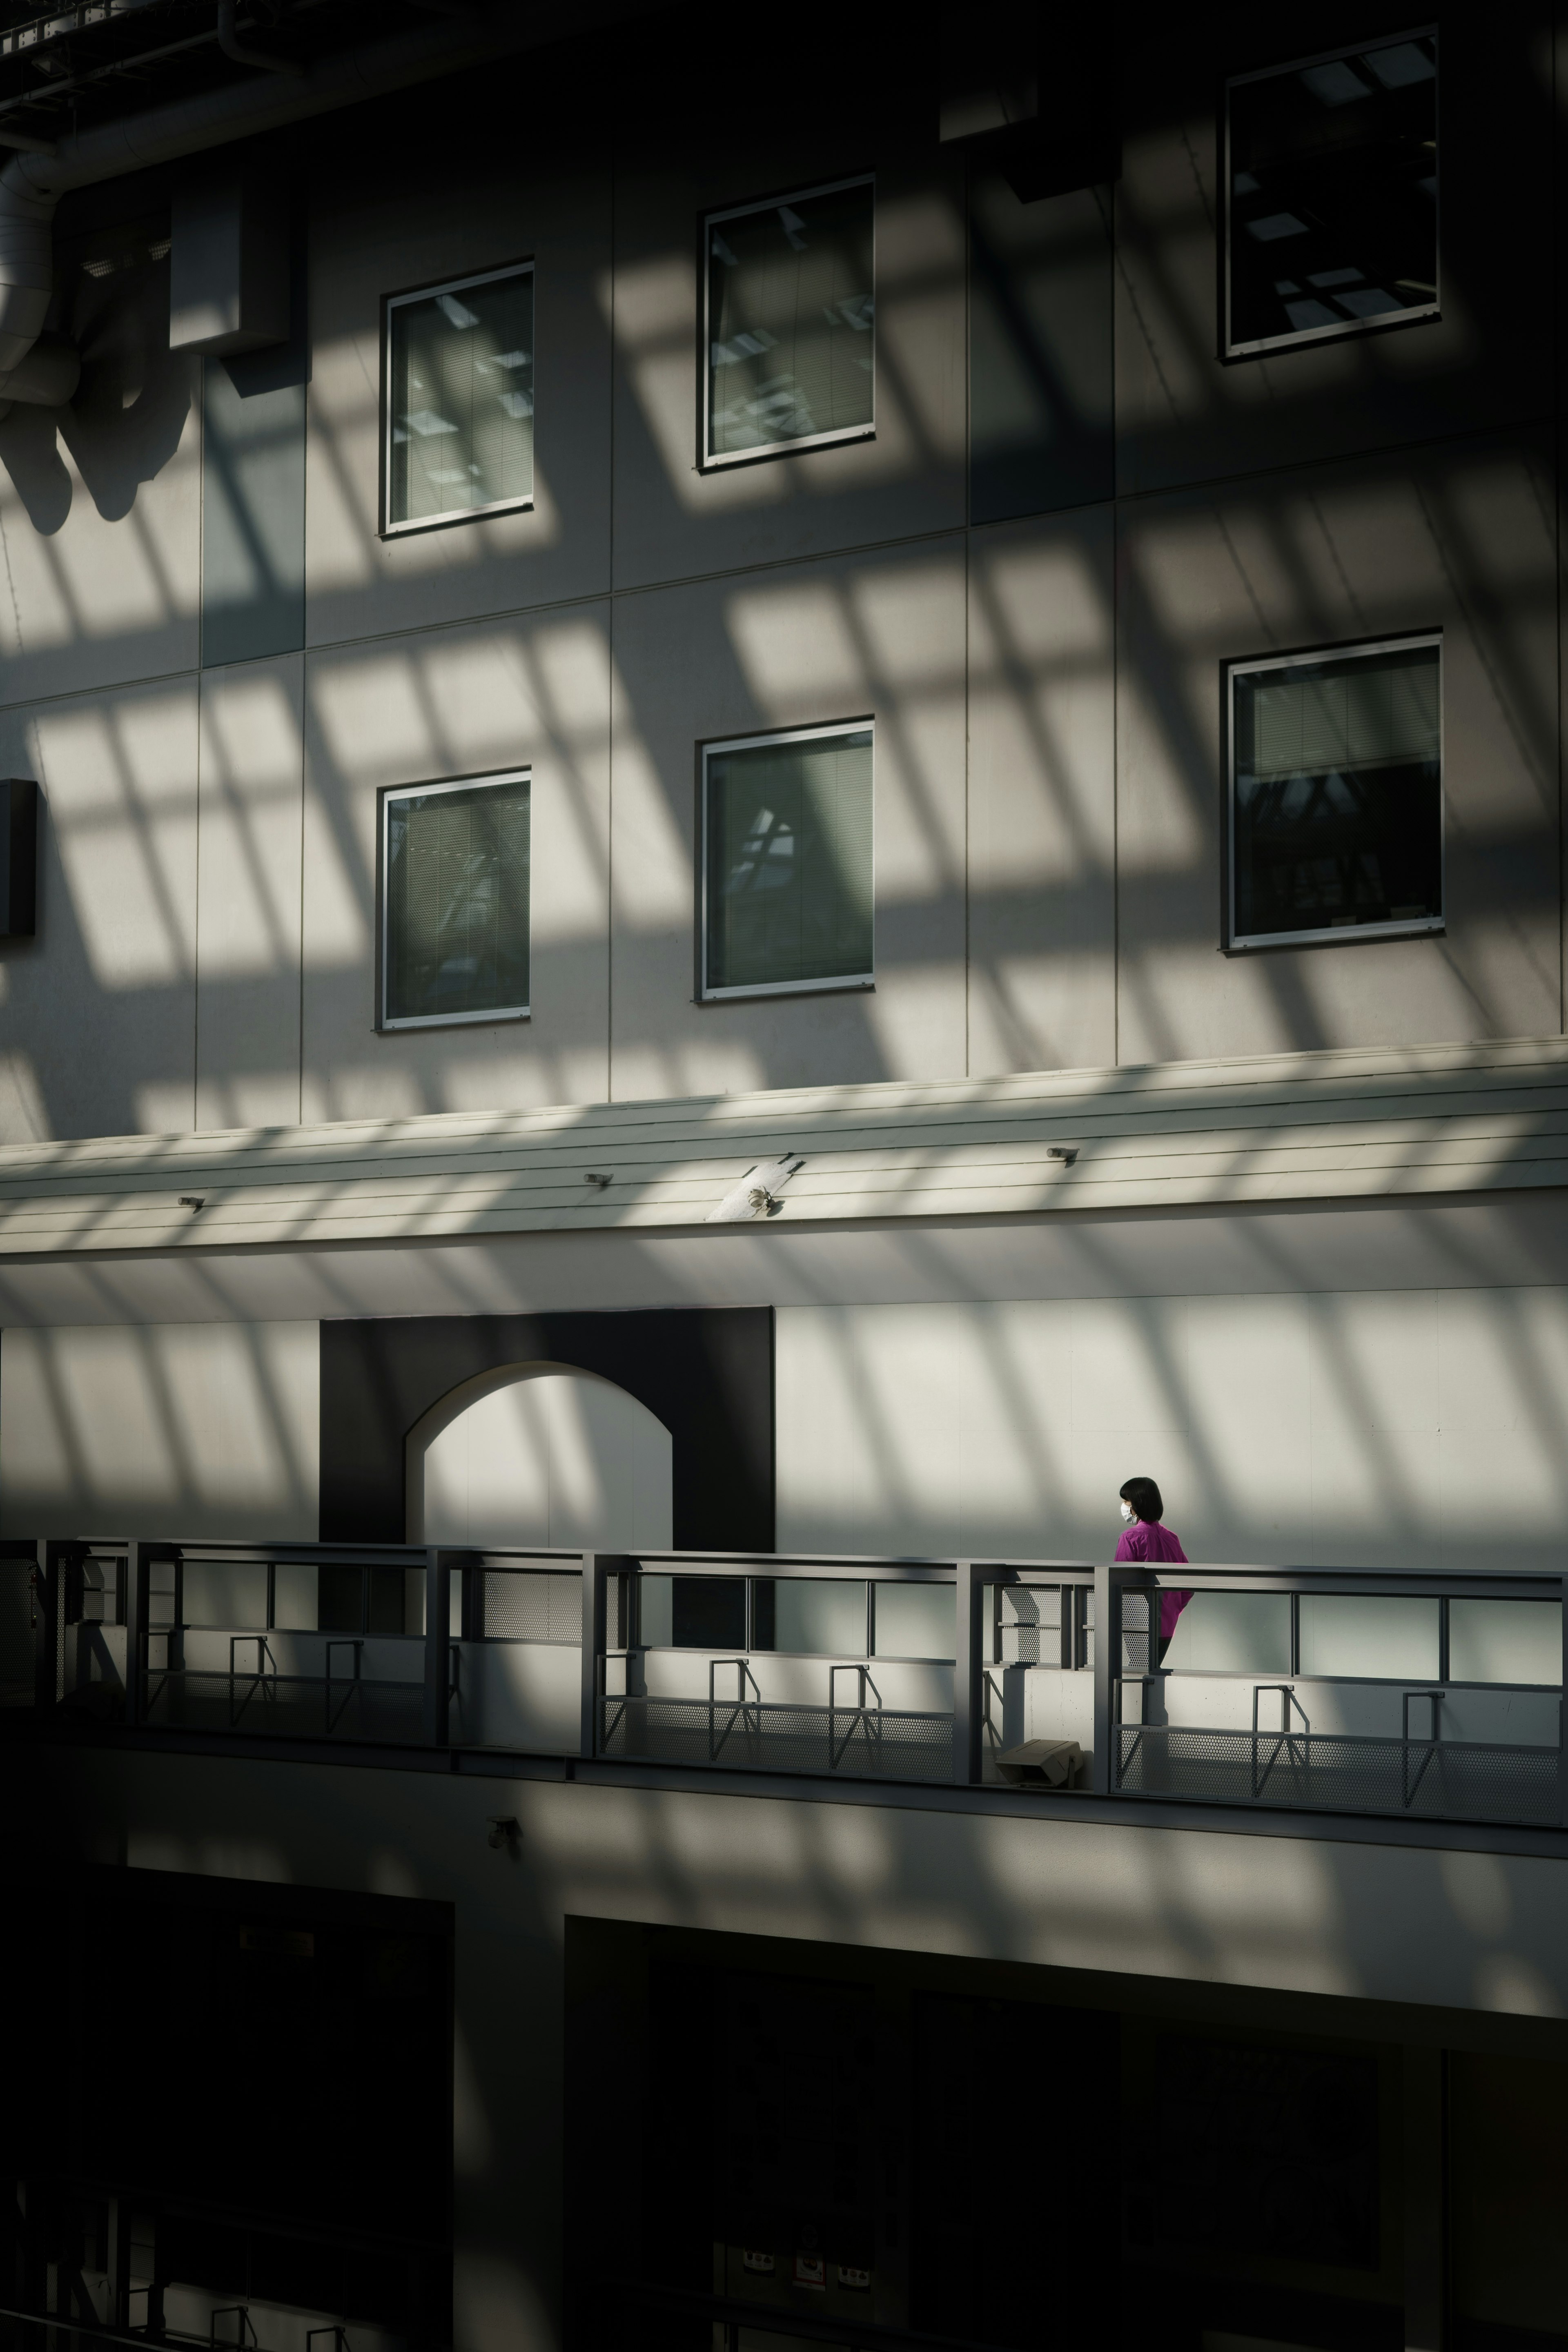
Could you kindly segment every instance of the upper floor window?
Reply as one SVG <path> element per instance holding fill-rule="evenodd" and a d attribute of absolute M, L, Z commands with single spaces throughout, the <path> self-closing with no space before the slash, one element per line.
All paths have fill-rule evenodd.
<path fill-rule="evenodd" d="M 527 771 L 475 780 L 463 780 L 383 794 L 382 1026 L 388 1028 L 521 1016 L 529 1011 L 531 780 Z"/>
<path fill-rule="evenodd" d="M 1226 89 L 1226 242 L 1225 352 L 1232 358 L 1437 313 L 1437 35 L 1429 28 L 1372 46 L 1232 79 Z"/>
<path fill-rule="evenodd" d="M 1441 789 L 1440 640 L 1431 636 L 1369 646 L 1343 655 L 1310 655 L 1236 665 L 1228 673 L 1231 702 L 1230 945 L 1246 948 L 1435 930 L 1443 925 L 1443 826 Z"/>
<path fill-rule="evenodd" d="M 704 751 L 702 798 L 703 866 L 702 995 L 707 998 L 873 984 L 872 730 L 865 725 L 795 730 L 711 744 Z"/>
<path fill-rule="evenodd" d="M 869 436 L 874 432 L 874 183 L 868 176 L 706 216 L 706 290 L 705 461 L 714 466 L 781 450 Z"/>
<path fill-rule="evenodd" d="M 533 269 L 529 264 L 388 298 L 385 321 L 384 516 L 389 534 L 531 503 L 533 489 Z"/>

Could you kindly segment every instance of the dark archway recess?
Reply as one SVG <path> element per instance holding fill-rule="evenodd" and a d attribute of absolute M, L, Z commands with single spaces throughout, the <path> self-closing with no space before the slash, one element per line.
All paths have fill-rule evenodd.
<path fill-rule="evenodd" d="M 669 1431 L 673 1444 L 673 1539 L 677 1549 L 767 1552 L 774 1549 L 773 1311 L 769 1307 L 333 1320 L 321 1325 L 320 1539 L 346 1542 L 402 1542 L 405 1538 L 405 1439 L 418 1419 L 460 1382 L 510 1364 L 547 1361 L 602 1375 L 639 1399 Z"/>

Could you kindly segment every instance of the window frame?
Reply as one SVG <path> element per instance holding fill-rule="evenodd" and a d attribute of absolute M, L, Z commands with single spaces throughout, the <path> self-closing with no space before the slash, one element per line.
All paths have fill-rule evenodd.
<path fill-rule="evenodd" d="M 1220 358 L 1227 362 L 1328 341 L 1336 341 L 1394 327 L 1440 320 L 1442 315 L 1443 249 L 1441 217 L 1443 140 L 1441 126 L 1441 47 L 1436 77 L 1439 121 L 1435 217 L 1436 247 L 1436 294 L 1426 302 L 1359 320 L 1346 320 L 1238 343 L 1232 335 L 1232 159 L 1231 92 L 1241 86 L 1420 39 L 1439 40 L 1439 26 L 1435 20 L 1358 45 L 1352 44 L 1226 76 L 1222 84 L 1220 115 L 1221 195 L 1222 201 Z"/>
<path fill-rule="evenodd" d="M 1245 953 L 1285 948 L 1350 944 L 1362 940 L 1433 937 L 1447 929 L 1447 795 L 1444 783 L 1446 744 L 1444 694 L 1443 631 L 1437 628 L 1345 645 L 1321 646 L 1299 652 L 1238 658 L 1224 665 L 1226 748 L 1225 795 L 1226 888 L 1226 953 Z M 1237 680 L 1257 673 L 1418 649 L 1429 646 L 1436 648 L 1438 678 L 1438 867 L 1442 910 L 1436 916 L 1373 924 L 1356 924 L 1276 933 L 1240 933 L 1237 921 Z"/>
<path fill-rule="evenodd" d="M 756 446 L 739 452 L 716 453 L 711 449 L 712 402 L 711 231 L 717 224 L 861 185 L 871 190 L 872 299 L 875 306 L 877 285 L 877 176 L 874 170 L 781 193 L 702 214 L 700 226 L 700 315 L 701 328 L 699 472 L 712 472 L 796 452 L 874 440 L 877 429 L 877 329 L 875 309 L 872 321 L 871 418 L 867 424 Z"/>
<path fill-rule="evenodd" d="M 700 856 L 699 860 L 698 1002 L 711 1003 L 750 998 L 875 991 L 876 880 L 876 760 L 874 719 L 868 717 L 826 724 L 770 730 L 706 741 L 699 745 Z M 708 971 L 711 883 L 709 762 L 717 754 L 791 742 L 826 739 L 856 733 L 871 735 L 872 774 L 871 876 L 872 967 L 866 974 L 715 987 L 709 985 Z"/>
<path fill-rule="evenodd" d="M 531 1020 L 531 1004 L 479 1012 L 391 1016 L 387 1011 L 390 964 L 388 940 L 390 919 L 389 859 L 390 807 L 395 800 L 440 796 L 461 790 L 528 782 L 530 793 L 530 886 L 528 909 L 529 996 L 532 994 L 532 764 L 525 762 L 510 769 L 437 781 L 383 786 L 378 793 L 377 830 L 377 888 L 379 903 L 377 926 L 376 1029 L 379 1034 Z"/>
<path fill-rule="evenodd" d="M 393 488 L 393 422 L 391 407 L 394 312 L 408 304 L 523 275 L 532 280 L 534 331 L 534 422 L 537 417 L 537 268 L 535 258 L 529 257 L 502 266 L 383 295 L 381 395 L 380 538 L 390 540 L 506 513 L 532 511 L 537 502 L 532 486 L 526 497 L 491 501 L 483 506 L 447 509 L 438 514 L 395 521 L 392 518 Z"/>

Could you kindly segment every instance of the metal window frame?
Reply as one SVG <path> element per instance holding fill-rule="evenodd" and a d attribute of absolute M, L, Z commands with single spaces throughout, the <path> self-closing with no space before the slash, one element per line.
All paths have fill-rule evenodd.
<path fill-rule="evenodd" d="M 833 723 L 771 730 L 700 744 L 699 921 L 697 992 L 699 1002 L 709 1003 L 737 999 L 868 991 L 875 989 L 876 874 L 876 755 L 874 718 L 868 717 Z M 721 753 L 858 734 L 870 735 L 872 757 L 872 831 L 871 888 L 873 946 L 871 969 L 862 973 L 772 982 L 763 982 L 716 987 L 708 983 L 711 882 L 709 764 L 711 758 Z"/>
<path fill-rule="evenodd" d="M 1361 940 L 1428 937 L 1443 933 L 1447 929 L 1446 798 L 1444 788 L 1444 691 L 1443 632 L 1438 628 L 1354 645 L 1315 648 L 1297 653 L 1237 659 L 1225 664 L 1226 782 L 1226 952 L 1247 952 L 1258 950 L 1351 943 Z M 1439 739 L 1438 769 L 1439 877 L 1441 906 L 1438 914 L 1407 920 L 1325 927 L 1272 933 L 1243 933 L 1237 929 L 1237 682 L 1259 672 L 1318 666 L 1326 662 L 1374 658 L 1381 654 L 1419 649 L 1430 646 L 1437 651 Z"/>
<path fill-rule="evenodd" d="M 508 770 L 430 782 L 384 786 L 380 790 L 377 825 L 377 922 L 376 1029 L 378 1033 L 479 1025 L 531 1019 L 531 1003 L 461 1013 L 390 1016 L 386 1011 L 389 979 L 388 939 L 390 913 L 388 834 L 391 804 L 395 801 L 439 796 L 463 790 L 526 782 L 530 788 L 530 883 L 528 914 L 529 982 L 531 995 L 531 902 L 532 856 L 531 762 Z"/>
<path fill-rule="evenodd" d="M 875 309 L 872 320 L 871 419 L 868 424 L 763 444 L 735 452 L 715 452 L 712 447 L 712 346 L 710 231 L 721 222 L 775 210 L 780 206 L 862 186 L 871 189 L 872 295 L 875 305 L 877 268 L 876 173 L 857 173 L 703 214 L 701 228 L 701 318 L 700 472 L 716 471 L 780 455 L 869 440 L 876 436 L 877 383 Z"/>
<path fill-rule="evenodd" d="M 537 279 L 536 261 L 531 257 L 487 270 L 384 296 L 382 333 L 380 535 L 384 541 L 505 513 L 532 510 L 536 503 L 532 483 L 526 497 L 491 501 L 483 506 L 455 508 L 435 515 L 395 520 L 392 512 L 392 387 L 394 313 L 414 303 L 517 277 Z M 533 336 L 537 361 L 537 303 L 535 298 Z"/>
<path fill-rule="evenodd" d="M 1434 21 L 1359 45 L 1348 45 L 1226 77 L 1223 84 L 1220 146 L 1222 163 L 1223 257 L 1221 357 L 1226 362 L 1359 335 L 1390 327 L 1440 319 L 1443 284 L 1441 217 L 1442 133 L 1439 126 L 1436 163 L 1436 291 L 1430 300 L 1361 320 L 1349 320 L 1237 343 L 1232 336 L 1232 167 L 1231 92 L 1240 87 L 1421 39 L 1439 40 L 1439 26 Z M 1436 76 L 1441 104 L 1441 51 Z"/>

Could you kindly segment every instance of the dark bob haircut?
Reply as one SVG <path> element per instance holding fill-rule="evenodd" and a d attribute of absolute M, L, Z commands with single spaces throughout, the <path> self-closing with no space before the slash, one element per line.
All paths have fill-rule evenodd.
<path fill-rule="evenodd" d="M 1143 1476 L 1134 1476 L 1125 1482 L 1120 1491 L 1121 1499 L 1130 1504 L 1141 1521 L 1158 1523 L 1163 1517 L 1163 1500 L 1159 1487 L 1153 1479 Z"/>

